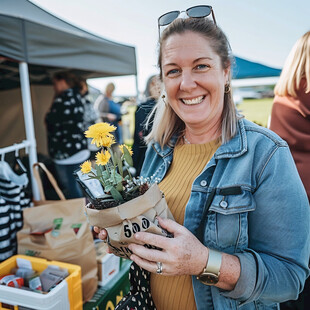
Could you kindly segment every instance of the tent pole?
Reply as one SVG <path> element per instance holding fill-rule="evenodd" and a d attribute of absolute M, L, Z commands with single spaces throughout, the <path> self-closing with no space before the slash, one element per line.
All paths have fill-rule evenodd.
<path fill-rule="evenodd" d="M 33 175 L 32 168 L 33 164 L 37 162 L 36 142 L 35 138 L 33 116 L 31 99 L 30 90 L 30 86 L 28 68 L 28 64 L 25 62 L 20 62 L 19 65 L 20 78 L 22 99 L 23 105 L 24 120 L 25 124 L 26 138 L 30 143 L 29 150 L 29 167 L 31 179 L 32 188 L 33 196 L 34 200 L 40 200 L 40 196 L 38 187 Z"/>
<path fill-rule="evenodd" d="M 139 76 L 135 75 L 135 79 L 136 89 L 136 104 L 138 104 L 140 102 L 139 95 L 138 81 L 138 77 Z"/>

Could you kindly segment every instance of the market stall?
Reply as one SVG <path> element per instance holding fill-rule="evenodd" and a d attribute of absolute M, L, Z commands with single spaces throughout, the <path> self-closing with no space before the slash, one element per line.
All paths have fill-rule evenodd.
<path fill-rule="evenodd" d="M 37 150 L 46 154 L 46 134 L 43 119 L 52 99 L 53 93 L 51 85 L 51 77 L 55 72 L 66 69 L 87 79 L 88 78 L 129 75 L 137 75 L 135 48 L 107 40 L 76 27 L 56 17 L 30 2 L 26 0 L 2 0 L 0 16 L 0 145 L 0 155 L 12 150 L 12 148 L 4 148 L 18 143 L 19 148 L 25 147 L 29 154 L 29 162 L 30 168 L 37 159 Z M 34 198 L 38 199 L 39 194 L 34 181 L 32 185 Z"/>

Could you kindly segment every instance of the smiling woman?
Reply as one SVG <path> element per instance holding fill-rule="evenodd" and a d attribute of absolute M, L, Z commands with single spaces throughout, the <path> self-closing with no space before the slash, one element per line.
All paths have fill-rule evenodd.
<path fill-rule="evenodd" d="M 224 97 L 224 85 L 229 83 L 229 66 L 223 70 L 220 57 L 215 53 L 211 47 L 208 39 L 202 38 L 200 34 L 188 32 L 171 36 L 164 42 L 162 51 L 163 55 L 162 67 L 163 69 L 162 76 L 170 106 L 180 119 L 186 124 L 185 129 L 184 137 L 192 143 L 204 143 L 209 142 L 217 138 L 221 135 L 221 117 L 223 109 Z"/>
<path fill-rule="evenodd" d="M 141 287 L 140 283 L 151 287 L 152 301 L 148 300 L 147 309 L 173 310 L 178 309 L 238 309 L 242 303 L 243 310 L 262 309 L 277 309 L 280 301 L 297 298 L 309 273 L 308 262 L 310 247 L 310 215 L 307 197 L 286 142 L 270 131 L 240 117 L 233 102 L 230 84 L 230 71 L 232 62 L 230 46 L 222 30 L 210 18 L 177 18 L 164 30 L 160 39 L 159 61 L 160 75 L 165 90 L 156 105 L 152 130 L 146 138 L 148 148 L 141 173 L 142 177 L 151 177 L 159 180 L 159 187 L 164 194 L 175 221 L 158 218 L 159 225 L 174 236 L 170 238 L 140 231 L 135 234 L 136 242 L 129 245 L 133 262 L 131 269 L 131 295 L 135 296 L 144 291 L 149 292 L 149 288 Z M 102 240 L 108 236 L 103 229 L 100 234 Z M 128 304 L 123 303 L 116 309 L 123 309 Z M 142 244 L 151 244 L 151 249 Z"/>

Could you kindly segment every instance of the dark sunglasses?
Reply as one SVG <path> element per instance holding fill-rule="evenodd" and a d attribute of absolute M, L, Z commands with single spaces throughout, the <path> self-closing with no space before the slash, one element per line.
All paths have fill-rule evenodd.
<path fill-rule="evenodd" d="M 216 22 L 214 12 L 212 8 L 212 6 L 206 5 L 197 5 L 199 6 L 194 6 L 189 8 L 185 11 L 174 11 L 168 12 L 162 15 L 158 18 L 158 25 L 159 35 L 160 33 L 160 26 L 165 26 L 171 23 L 183 12 L 184 12 L 191 18 L 204 18 L 212 14 L 212 18 L 216 26 Z"/>

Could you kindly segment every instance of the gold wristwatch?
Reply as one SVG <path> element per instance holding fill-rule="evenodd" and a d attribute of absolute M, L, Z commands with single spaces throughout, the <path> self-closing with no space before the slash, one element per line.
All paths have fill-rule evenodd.
<path fill-rule="evenodd" d="M 206 266 L 203 270 L 197 277 L 197 279 L 201 281 L 203 284 L 210 285 L 215 285 L 219 280 L 220 270 L 222 259 L 222 255 L 220 252 L 210 249 L 209 250 L 209 256 L 208 261 Z"/>

